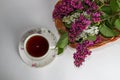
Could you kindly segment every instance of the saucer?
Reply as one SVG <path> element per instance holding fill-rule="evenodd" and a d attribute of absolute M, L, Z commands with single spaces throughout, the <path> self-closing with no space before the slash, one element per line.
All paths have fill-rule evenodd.
<path fill-rule="evenodd" d="M 33 67 L 42 67 L 47 65 L 52 62 L 55 58 L 57 54 L 57 49 L 55 48 L 56 46 L 57 41 L 55 35 L 49 30 L 45 28 L 40 28 L 42 27 L 38 28 L 32 29 L 26 32 L 22 37 L 19 43 L 19 52 L 20 56 L 23 61 L 24 62 L 30 66 Z M 31 58 L 27 55 L 25 50 L 26 50 L 24 46 L 26 39 L 30 36 L 35 34 L 43 36 L 48 40 L 49 44 L 49 49 L 47 53 L 46 52 L 47 55 L 42 59 L 35 59 Z"/>

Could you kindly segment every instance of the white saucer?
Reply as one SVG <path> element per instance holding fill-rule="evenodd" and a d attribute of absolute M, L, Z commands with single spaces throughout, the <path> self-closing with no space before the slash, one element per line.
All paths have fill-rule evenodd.
<path fill-rule="evenodd" d="M 35 28 L 37 29 L 33 29 L 26 32 L 21 39 L 19 45 L 19 53 L 23 61 L 27 64 L 32 67 L 42 67 L 47 65 L 52 62 L 57 54 L 57 49 L 55 48 L 57 40 L 56 39 L 55 35 L 49 30 L 45 28 Z M 27 55 L 24 47 L 25 41 L 30 35 L 34 35 L 32 34 L 37 34 L 43 36 L 48 40 L 49 44 L 49 49 L 47 53 L 47 56 L 42 59 L 33 59 L 31 58 Z"/>

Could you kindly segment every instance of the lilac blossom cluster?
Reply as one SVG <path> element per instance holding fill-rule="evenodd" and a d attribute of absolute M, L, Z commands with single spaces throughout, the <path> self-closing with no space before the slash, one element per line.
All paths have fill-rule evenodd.
<path fill-rule="evenodd" d="M 100 19 L 101 13 L 99 12 L 94 12 L 96 13 L 92 13 L 92 19 L 94 23 L 100 22 L 101 18 Z"/>
<path fill-rule="evenodd" d="M 84 41 L 84 42 L 80 44 L 81 43 L 78 44 L 76 48 L 77 52 L 76 53 L 75 52 L 73 56 L 74 60 L 74 63 L 76 67 L 80 67 L 85 60 L 85 57 L 86 59 L 87 55 L 90 55 L 91 51 L 89 51 L 87 47 L 88 47 L 89 41 Z"/>
<path fill-rule="evenodd" d="M 73 23 L 72 23 L 71 27 L 69 31 L 69 41 L 71 42 L 75 42 L 75 38 L 84 30 L 91 24 L 91 23 L 92 22 L 87 19 L 82 15 L 80 15 L 80 18 Z"/>
<path fill-rule="evenodd" d="M 90 14 L 97 10 L 98 8 L 97 4 L 96 3 L 89 0 L 84 0 L 84 1 L 87 6 L 87 8 L 85 9 L 88 14 Z"/>
<path fill-rule="evenodd" d="M 83 12 L 87 12 L 87 14 L 92 15 L 92 13 L 94 13 L 98 8 L 97 4 L 93 1 L 89 0 L 61 0 L 55 7 L 55 8 L 53 12 L 53 18 L 59 18 L 60 19 L 64 17 L 65 16 L 67 16 L 72 12 L 78 9 L 78 10 L 82 10 Z M 98 19 L 98 16 L 97 17 Z"/>
<path fill-rule="evenodd" d="M 62 1 L 58 3 L 55 7 L 54 11 L 53 12 L 53 18 L 59 18 L 60 19 L 64 17 L 62 16 L 66 16 L 70 14 L 68 13 L 70 13 L 75 10 L 74 9 L 71 5 L 71 3 L 70 5 L 71 0 L 62 0 Z"/>
<path fill-rule="evenodd" d="M 82 10 L 84 8 L 82 4 L 82 0 L 71 0 L 71 4 L 73 7 L 73 8 Z"/>
<path fill-rule="evenodd" d="M 55 7 L 54 11 L 53 12 L 53 18 L 57 18 L 61 20 L 63 20 L 61 19 L 65 16 L 69 16 L 71 12 L 75 11 L 76 10 L 81 10 L 80 17 L 72 22 L 71 25 L 70 29 L 68 31 L 69 42 L 74 43 L 77 36 L 83 32 L 81 31 L 85 31 L 83 30 L 88 29 L 86 28 L 92 24 L 90 23 L 95 23 L 93 24 L 100 22 L 101 18 L 100 19 L 101 15 L 101 14 L 98 9 L 99 8 L 97 4 L 92 0 L 61 0 Z M 83 41 L 82 43 L 78 43 L 76 50 L 77 50 L 73 57 L 74 59 L 74 64 L 78 67 L 83 64 L 81 63 L 84 62 L 86 57 L 88 56 L 86 55 L 90 55 L 91 51 L 89 51 L 88 46 L 91 46 L 101 41 L 100 39 L 101 38 L 97 36 L 96 40 L 94 41 Z M 89 18 L 84 15 L 85 12 L 88 16 L 90 16 Z"/>
<path fill-rule="evenodd" d="M 77 51 L 75 52 L 73 56 L 74 60 L 74 63 L 76 67 L 80 67 L 85 60 L 86 57 L 91 54 L 91 51 L 87 48 L 91 46 L 92 46 L 96 43 L 102 42 L 101 41 L 101 39 L 98 35 L 95 41 L 89 41 L 87 40 L 82 43 L 79 43 L 76 48 Z"/>

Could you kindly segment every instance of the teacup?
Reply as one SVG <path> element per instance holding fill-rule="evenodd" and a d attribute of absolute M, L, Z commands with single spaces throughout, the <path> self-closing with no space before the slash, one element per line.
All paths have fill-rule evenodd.
<path fill-rule="evenodd" d="M 53 61 L 57 53 L 56 44 L 57 41 L 55 35 L 49 30 L 45 28 L 34 28 L 36 29 L 32 29 L 26 32 L 21 39 L 19 45 L 19 52 L 22 59 L 25 63 L 33 67 L 42 67 L 48 64 Z"/>

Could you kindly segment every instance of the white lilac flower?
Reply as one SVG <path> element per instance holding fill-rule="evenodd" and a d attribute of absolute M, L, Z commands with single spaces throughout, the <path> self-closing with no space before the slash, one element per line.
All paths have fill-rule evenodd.
<path fill-rule="evenodd" d="M 91 27 L 84 31 L 86 32 L 86 33 L 93 36 L 98 34 L 99 32 L 99 31 L 98 27 L 94 26 Z"/>
<path fill-rule="evenodd" d="M 81 39 L 79 38 L 86 39 L 88 35 L 93 36 L 98 34 L 99 32 L 99 30 L 97 26 L 91 26 L 93 27 L 89 27 L 85 30 L 79 35 L 77 36 L 76 40 L 77 40 Z"/>
<path fill-rule="evenodd" d="M 70 17 L 70 23 L 75 21 L 75 18 L 74 17 Z"/>
<path fill-rule="evenodd" d="M 83 40 L 87 38 L 87 33 L 83 31 L 80 35 L 77 36 L 76 40 L 79 40 L 81 37 Z"/>
<path fill-rule="evenodd" d="M 68 24 L 70 24 L 71 23 L 70 16 L 65 17 L 67 16 L 63 17 L 62 21 Z"/>
<path fill-rule="evenodd" d="M 62 21 L 68 24 L 69 24 L 75 21 L 75 19 L 76 19 L 80 17 L 80 13 L 78 12 L 77 12 L 73 14 L 68 16 L 63 17 Z"/>
<path fill-rule="evenodd" d="M 72 15 L 71 16 L 71 17 L 76 18 L 77 18 L 81 15 L 79 14 L 81 13 L 77 12 Z"/>

